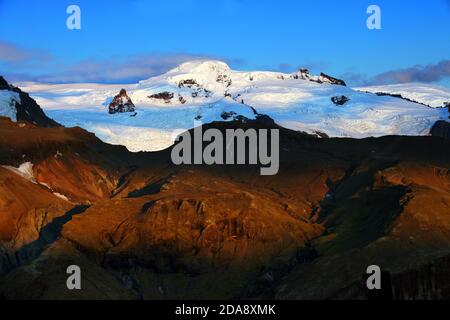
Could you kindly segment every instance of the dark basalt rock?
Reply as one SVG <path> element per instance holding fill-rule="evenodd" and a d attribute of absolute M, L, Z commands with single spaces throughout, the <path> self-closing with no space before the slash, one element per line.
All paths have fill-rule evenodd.
<path fill-rule="evenodd" d="M 297 73 L 292 75 L 291 78 L 298 80 L 299 79 L 304 80 L 308 80 L 312 81 L 311 77 L 309 73 L 309 70 L 305 68 L 301 68 Z"/>
<path fill-rule="evenodd" d="M 195 80 L 191 79 L 184 79 L 186 80 L 181 80 L 178 84 L 179 89 L 180 88 L 187 88 L 192 89 L 192 90 L 191 94 L 192 98 L 202 97 L 206 97 L 207 98 L 211 96 L 212 96 L 212 92 L 206 89 L 201 87 Z M 216 82 L 225 83 L 227 84 L 227 86 L 231 85 L 231 79 L 230 79 L 226 76 L 219 75 Z M 170 95 L 167 95 L 167 93 L 161 93 L 165 95 L 164 96 L 165 100 L 171 100 Z M 180 101 L 183 105 L 186 101 L 184 103 L 181 99 Z M 168 103 L 168 101 L 165 102 Z M 229 84 L 228 82 L 229 79 Z"/>
<path fill-rule="evenodd" d="M 437 121 L 433 126 L 430 132 L 431 135 L 435 137 L 439 137 L 447 139 L 450 139 L 450 122 L 449 122 L 441 120 L 439 121 Z"/>
<path fill-rule="evenodd" d="M 179 101 L 181 104 L 185 104 L 187 102 L 185 98 L 183 96 L 179 95 Z"/>
<path fill-rule="evenodd" d="M 191 94 L 192 98 L 203 97 L 207 98 L 211 97 L 213 93 L 210 91 L 206 89 L 202 88 L 196 88 L 195 90 L 194 88 Z"/>
<path fill-rule="evenodd" d="M 225 84 L 227 86 L 225 87 L 230 87 L 232 84 L 232 80 L 226 75 L 218 75 L 217 79 L 215 80 L 219 83 Z"/>
<path fill-rule="evenodd" d="M 166 92 L 163 92 L 148 96 L 148 98 L 153 99 L 164 100 L 166 104 L 167 103 L 170 103 L 171 99 L 173 99 L 174 95 L 175 94 L 170 92 L 164 91 Z"/>
<path fill-rule="evenodd" d="M 335 78 L 324 73 L 321 73 L 320 75 L 320 79 L 321 81 L 326 83 L 330 83 L 334 85 L 337 85 L 346 86 L 346 84 L 343 80 Z"/>
<path fill-rule="evenodd" d="M 291 75 L 291 78 L 294 79 L 307 80 L 321 84 L 324 83 L 329 83 L 327 84 L 346 86 L 346 84 L 343 80 L 335 78 L 324 73 L 321 73 L 319 77 L 311 76 L 308 69 L 304 68 L 302 68 L 296 73 Z"/>
<path fill-rule="evenodd" d="M 343 96 L 335 96 L 331 98 L 331 100 L 335 105 L 340 106 L 341 106 L 348 102 L 350 99 L 345 96 L 341 95 Z"/>
<path fill-rule="evenodd" d="M 128 95 L 125 89 L 122 89 L 119 94 L 115 96 L 113 100 L 109 105 L 109 113 L 111 114 L 120 113 L 131 112 L 135 112 L 135 106 Z"/>
<path fill-rule="evenodd" d="M 7 81 L 1 76 L 0 77 L 0 90 L 9 90 L 10 88 L 10 87 Z"/>
<path fill-rule="evenodd" d="M 28 93 L 24 93 L 19 89 L 17 87 L 15 91 L 19 93 L 21 102 L 20 104 L 16 103 L 17 113 L 17 120 L 25 121 L 30 122 L 42 127 L 57 127 L 61 125 L 52 119 L 46 116 L 44 112 L 36 102 L 35 100 L 30 97 Z"/>
<path fill-rule="evenodd" d="M 199 85 L 195 80 L 191 79 L 187 79 L 185 80 L 181 80 L 178 85 L 179 88 L 186 87 L 190 88 L 195 87 L 199 87 Z"/>

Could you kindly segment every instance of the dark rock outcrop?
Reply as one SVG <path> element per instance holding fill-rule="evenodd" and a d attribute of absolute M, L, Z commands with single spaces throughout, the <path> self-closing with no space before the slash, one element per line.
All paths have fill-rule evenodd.
<path fill-rule="evenodd" d="M 335 78 L 324 73 L 321 73 L 319 79 L 321 82 L 325 83 L 329 83 L 335 85 L 347 86 L 346 85 L 346 84 L 343 80 Z"/>
<path fill-rule="evenodd" d="M 154 94 L 147 97 L 151 99 L 164 100 L 165 102 L 166 103 L 170 103 L 170 102 L 173 98 L 174 97 L 174 93 L 169 92 L 165 91 L 165 92 Z"/>
<path fill-rule="evenodd" d="M 191 79 L 184 79 L 186 80 L 181 80 L 178 85 L 179 88 L 185 87 L 190 88 L 195 87 L 199 87 L 199 85 L 195 80 Z"/>
<path fill-rule="evenodd" d="M 0 90 L 9 90 L 10 88 L 10 87 L 6 80 L 1 76 L 0 77 Z"/>
<path fill-rule="evenodd" d="M 232 112 L 222 112 L 221 114 L 221 118 L 224 120 L 228 120 L 237 116 L 236 112 L 230 111 Z"/>
<path fill-rule="evenodd" d="M 232 84 L 232 80 L 228 75 L 224 75 L 220 74 L 220 76 L 219 74 L 216 80 L 219 83 L 221 83 L 226 85 L 226 87 L 230 87 Z"/>
<path fill-rule="evenodd" d="M 132 101 L 130 97 L 128 96 L 126 91 L 125 89 L 121 89 L 120 93 L 114 97 L 113 101 L 109 104 L 109 113 L 111 114 L 120 113 L 131 112 L 135 112 L 135 106 Z"/>
<path fill-rule="evenodd" d="M 350 99 L 348 97 L 341 95 L 343 96 L 335 96 L 331 98 L 331 100 L 335 105 L 340 106 L 341 106 L 347 103 Z"/>
<path fill-rule="evenodd" d="M 305 68 L 300 68 L 298 72 L 292 75 L 291 78 L 295 79 L 308 80 L 312 81 L 311 79 L 311 75 L 309 74 L 309 70 Z"/>
<path fill-rule="evenodd" d="M 16 104 L 17 112 L 17 120 L 26 121 L 30 122 L 42 127 L 56 127 L 61 126 L 57 122 L 47 116 L 34 99 L 31 98 L 28 93 L 24 93 L 19 89 L 17 89 L 20 96 L 21 102 L 20 104 Z"/>
<path fill-rule="evenodd" d="M 441 120 L 439 121 L 437 121 L 433 126 L 430 132 L 431 135 L 435 137 L 439 137 L 447 139 L 450 139 L 450 122 L 449 122 Z"/>
<path fill-rule="evenodd" d="M 207 98 L 211 97 L 213 93 L 210 91 L 206 89 L 202 88 L 195 88 L 197 89 L 193 89 L 191 94 L 192 98 L 203 97 Z"/>
<path fill-rule="evenodd" d="M 181 104 L 185 104 L 187 102 L 185 98 L 183 96 L 179 95 L 179 97 L 178 95 L 179 101 Z"/>
<path fill-rule="evenodd" d="M 335 78 L 324 73 L 321 73 L 320 76 L 312 76 L 309 72 L 309 70 L 305 68 L 301 68 L 298 72 L 290 76 L 293 79 L 308 80 L 313 82 L 320 83 L 326 83 L 336 85 L 346 86 L 346 84 L 343 80 Z"/>

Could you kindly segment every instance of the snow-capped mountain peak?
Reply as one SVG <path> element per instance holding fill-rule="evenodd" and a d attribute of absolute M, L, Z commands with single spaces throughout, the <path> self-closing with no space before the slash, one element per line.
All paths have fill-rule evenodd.
<path fill-rule="evenodd" d="M 44 107 L 49 106 L 47 113 L 67 126 L 80 126 L 95 133 L 106 142 L 125 145 L 131 150 L 158 150 L 168 147 L 173 143 L 174 131 L 193 128 L 195 119 L 204 122 L 231 120 L 234 117 L 222 117 L 229 114 L 251 118 L 261 113 L 270 117 L 278 124 L 290 129 L 326 136 L 359 138 L 388 135 L 428 135 L 435 121 L 448 119 L 448 110 L 443 108 L 434 109 L 408 100 L 358 91 L 345 86 L 345 82 L 324 73 L 317 75 L 310 74 L 308 70 L 302 69 L 292 74 L 266 71 L 233 71 L 226 63 L 212 60 L 197 60 L 182 64 L 164 74 L 141 81 L 134 85 L 104 85 L 82 84 L 60 85 L 27 85 L 26 90 L 32 92 L 36 89 L 38 102 Z M 129 114 L 109 115 L 106 107 L 123 87 L 139 112 L 131 118 Z M 428 95 L 421 95 L 420 99 L 429 99 Z"/>
<path fill-rule="evenodd" d="M 204 74 L 215 73 L 215 74 L 231 72 L 231 69 L 228 64 L 222 61 L 216 60 L 196 60 L 183 63 L 177 67 L 166 73 L 169 74 L 184 74 L 188 73 L 193 74 Z"/>
<path fill-rule="evenodd" d="M 307 69 L 301 69 L 297 73 L 288 74 L 279 72 L 261 71 L 234 71 L 224 62 L 213 60 L 197 60 L 184 63 L 162 75 L 150 78 L 139 82 L 132 96 L 133 100 L 141 104 L 162 105 L 179 105 L 205 103 L 210 103 L 229 96 L 239 103 L 243 102 L 241 96 L 258 88 L 267 86 L 288 87 L 293 84 L 308 86 L 309 83 L 338 85 L 345 86 L 345 82 L 341 80 L 322 73 L 318 75 L 311 75 Z"/>
<path fill-rule="evenodd" d="M 172 91 L 171 93 L 176 93 L 174 91 L 182 91 L 179 95 L 190 94 L 192 90 L 196 90 L 195 97 L 198 97 L 201 89 L 206 90 L 211 93 L 208 96 L 215 94 L 222 96 L 226 90 L 231 84 L 231 79 L 232 69 L 225 63 L 220 61 L 208 60 L 198 60 L 184 63 L 177 67 L 160 76 L 150 78 L 139 82 L 138 88 L 143 90 L 166 86 L 170 86 L 174 87 Z M 158 92 L 151 92 L 154 94 L 158 94 Z"/>

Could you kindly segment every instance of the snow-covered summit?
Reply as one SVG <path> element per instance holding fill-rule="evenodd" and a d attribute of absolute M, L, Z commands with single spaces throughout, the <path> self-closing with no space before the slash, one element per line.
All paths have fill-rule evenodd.
<path fill-rule="evenodd" d="M 186 62 L 173 69 L 162 75 L 162 77 L 170 81 L 171 80 L 176 84 L 181 80 L 183 80 L 188 75 L 189 75 L 203 85 L 210 84 L 216 82 L 218 76 L 225 75 L 230 76 L 232 72 L 231 68 L 224 62 L 220 61 L 212 60 L 196 60 L 194 61 Z M 151 81 L 159 77 L 154 77 L 147 80 L 141 81 L 140 84 L 144 84 L 149 81 Z"/>
<path fill-rule="evenodd" d="M 222 96 L 226 89 L 231 83 L 230 81 L 232 72 L 231 68 L 226 63 L 219 61 L 208 60 L 206 61 L 199 60 L 184 63 L 177 67 L 160 76 L 150 78 L 146 80 L 140 81 L 137 87 L 138 90 L 149 90 L 167 86 L 169 88 L 174 87 L 172 91 L 177 91 L 177 93 L 190 93 L 191 90 L 186 89 L 203 89 L 215 94 L 218 94 Z"/>

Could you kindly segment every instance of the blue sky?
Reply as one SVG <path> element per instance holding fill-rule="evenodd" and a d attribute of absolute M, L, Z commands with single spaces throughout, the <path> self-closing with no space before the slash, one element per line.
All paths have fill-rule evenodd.
<path fill-rule="evenodd" d="M 293 0 L 185 0 L 181 1 L 163 0 L 56 0 L 0 0 L 0 73 L 13 80 L 34 80 L 48 82 L 133 82 L 165 71 L 183 61 L 199 58 L 214 58 L 224 60 L 236 69 L 257 69 L 293 72 L 296 68 L 306 66 L 314 72 L 325 72 L 355 83 L 368 82 L 425 81 L 447 85 L 450 74 L 450 0 L 409 1 L 405 0 L 344 0 L 340 1 L 324 0 L 307 1 Z M 371 4 L 380 5 L 382 12 L 382 30 L 370 30 L 366 28 L 366 9 Z M 66 9 L 72 3 L 81 7 L 82 30 L 71 30 L 66 29 Z"/>

